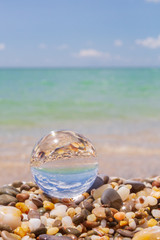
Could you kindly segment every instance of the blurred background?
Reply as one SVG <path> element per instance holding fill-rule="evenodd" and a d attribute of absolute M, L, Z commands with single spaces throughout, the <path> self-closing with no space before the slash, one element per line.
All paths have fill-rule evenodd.
<path fill-rule="evenodd" d="M 160 33 L 159 25 L 160 19 L 160 0 L 141 0 L 137 1 L 131 0 L 86 0 L 68 1 L 48 0 L 22 1 L 18 0 L 10 1 L 0 0 L 0 185 L 17 180 L 31 180 L 29 162 L 32 149 L 37 141 L 52 130 L 61 129 L 68 129 L 81 133 L 90 139 L 96 148 L 99 161 L 99 172 L 114 176 L 120 176 L 125 178 L 150 176 L 159 174 L 160 170 L 159 164 L 160 156 Z"/>

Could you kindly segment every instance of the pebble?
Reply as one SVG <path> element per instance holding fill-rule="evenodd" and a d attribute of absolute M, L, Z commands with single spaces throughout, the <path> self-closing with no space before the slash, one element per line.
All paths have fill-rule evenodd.
<path fill-rule="evenodd" d="M 144 189 L 145 188 L 145 184 L 139 181 L 136 181 L 128 180 L 123 183 L 126 184 L 128 185 L 128 184 L 132 186 L 131 191 L 131 193 L 134 192 L 132 193 L 136 193 Z"/>
<path fill-rule="evenodd" d="M 43 203 L 43 207 L 47 210 L 51 210 L 55 208 L 55 206 L 52 202 L 48 201 L 44 201 Z"/>
<path fill-rule="evenodd" d="M 26 184 L 22 184 L 20 188 L 21 193 L 23 191 L 21 190 L 29 191 L 31 187 L 30 186 Z"/>
<path fill-rule="evenodd" d="M 12 232 L 12 228 L 8 225 L 0 223 L 0 231 L 3 231 L 4 230 L 8 232 Z"/>
<path fill-rule="evenodd" d="M 10 228 L 14 229 L 19 226 L 20 226 L 21 222 L 21 211 L 18 209 L 14 207 L 8 206 L 0 206 L 0 223 L 4 225 L 8 225 Z"/>
<path fill-rule="evenodd" d="M 153 217 L 158 218 L 160 218 L 160 210 L 156 209 L 153 209 L 151 213 L 152 213 Z"/>
<path fill-rule="evenodd" d="M 91 221 L 95 222 L 97 218 L 96 218 L 95 214 L 91 214 L 87 216 L 87 220 L 90 221 Z"/>
<path fill-rule="evenodd" d="M 120 235 L 124 237 L 128 237 L 132 238 L 134 235 L 135 234 L 131 231 L 123 229 L 118 229 L 117 231 Z"/>
<path fill-rule="evenodd" d="M 29 220 L 29 227 L 31 232 L 33 232 L 39 228 L 41 224 L 41 220 L 39 219 L 33 218 Z"/>
<path fill-rule="evenodd" d="M 18 201 L 17 198 L 14 197 L 10 195 L 6 194 L 2 194 L 1 196 L 0 194 L 0 205 L 7 205 L 12 202 L 17 202 Z"/>
<path fill-rule="evenodd" d="M 73 225 L 72 218 L 70 216 L 66 216 L 62 218 L 62 226 L 65 227 L 69 227 Z"/>
<path fill-rule="evenodd" d="M 153 206 L 157 205 L 158 201 L 157 199 L 151 196 L 147 196 L 148 205 Z"/>
<path fill-rule="evenodd" d="M 94 190 L 93 189 L 91 193 L 92 195 L 95 200 L 101 197 L 104 191 L 109 188 L 112 188 L 110 184 L 105 184 L 100 187 Z"/>
<path fill-rule="evenodd" d="M 97 207 L 93 209 L 92 212 L 97 218 L 102 218 L 100 219 L 106 218 L 106 215 L 105 208 L 101 207 Z"/>
<path fill-rule="evenodd" d="M 126 219 L 125 218 L 125 213 L 123 212 L 118 212 L 114 214 L 114 218 L 119 221 Z"/>
<path fill-rule="evenodd" d="M 42 234 L 46 234 L 47 230 L 44 226 L 41 226 L 32 233 L 34 233 L 36 237 Z"/>
<path fill-rule="evenodd" d="M 2 231 L 1 234 L 2 239 L 5 240 L 17 240 L 17 238 L 12 234 L 6 231 Z"/>
<path fill-rule="evenodd" d="M 62 217 L 66 216 L 67 206 L 65 205 L 57 205 L 59 206 L 55 205 L 55 208 L 50 212 L 50 216 L 52 217 L 57 216 L 61 216 Z"/>
<path fill-rule="evenodd" d="M 32 198 L 32 202 L 39 208 L 43 207 L 43 201 L 37 198 Z"/>
<path fill-rule="evenodd" d="M 80 237 L 81 232 L 78 230 L 74 228 L 69 227 L 65 229 L 65 233 L 68 234 L 72 234 L 78 237 L 79 235 Z"/>
<path fill-rule="evenodd" d="M 130 190 L 126 187 L 123 186 L 119 188 L 117 192 L 120 196 L 122 200 L 123 201 L 127 200 L 128 196 L 129 198 Z"/>
<path fill-rule="evenodd" d="M 18 181 L 16 181 L 12 183 L 12 186 L 16 188 L 20 188 L 23 183 L 24 182 Z"/>
<path fill-rule="evenodd" d="M 33 218 L 41 219 L 40 218 L 40 212 L 39 214 L 38 210 L 30 210 L 28 213 L 28 218 L 29 220 Z"/>
<path fill-rule="evenodd" d="M 53 236 L 45 234 L 43 234 L 39 236 L 39 240 L 72 240 L 72 238 L 71 237 L 63 236 L 54 236 L 53 234 Z"/>
<path fill-rule="evenodd" d="M 86 220 L 88 221 L 83 222 L 83 224 L 86 228 L 90 229 L 98 227 L 100 224 L 100 222 L 96 222 L 90 221 Z"/>
<path fill-rule="evenodd" d="M 154 226 L 156 227 L 151 227 L 144 229 L 137 233 L 135 235 L 133 238 L 133 240 L 158 240 L 160 237 L 160 227 L 158 226 Z"/>
<path fill-rule="evenodd" d="M 57 227 L 52 227 L 47 230 L 47 234 L 52 235 L 54 235 L 58 233 L 59 232 L 59 228 Z"/>
<path fill-rule="evenodd" d="M 19 202 L 17 203 L 16 203 L 15 207 L 19 209 L 22 213 L 28 213 L 29 211 L 29 209 L 25 203 Z"/>
<path fill-rule="evenodd" d="M 86 201 L 81 202 L 80 207 L 83 208 L 84 208 L 91 212 L 94 207 L 93 207 L 92 203 L 88 202 L 90 201 L 84 200 Z"/>
<path fill-rule="evenodd" d="M 152 227 L 156 225 L 157 225 L 158 222 L 154 219 L 152 217 L 150 220 L 149 219 L 147 223 L 148 227 Z"/>
<path fill-rule="evenodd" d="M 62 226 L 62 221 L 60 220 L 55 220 L 52 226 L 54 227 L 58 227 L 58 228 Z"/>
<path fill-rule="evenodd" d="M 72 220 L 75 225 L 78 225 L 83 222 L 85 218 L 83 213 L 82 213 L 75 215 Z"/>
<path fill-rule="evenodd" d="M 6 186 L 1 188 L 0 189 L 0 195 L 3 194 L 7 194 L 15 197 L 19 192 L 17 189 L 11 186 Z"/>
<path fill-rule="evenodd" d="M 23 202 L 29 198 L 29 194 L 27 193 L 20 193 L 16 195 L 16 197 L 19 202 Z"/>
<path fill-rule="evenodd" d="M 110 188 L 109 188 L 105 190 L 102 195 L 101 200 L 102 204 L 104 204 L 110 207 L 112 207 L 119 210 L 122 207 L 123 203 L 123 202 L 119 194 L 114 189 Z"/>

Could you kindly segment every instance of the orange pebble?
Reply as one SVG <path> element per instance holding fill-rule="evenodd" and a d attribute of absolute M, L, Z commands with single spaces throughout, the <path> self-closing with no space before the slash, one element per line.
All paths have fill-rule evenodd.
<path fill-rule="evenodd" d="M 43 203 L 43 207 L 47 210 L 51 210 L 54 209 L 54 204 L 48 201 L 44 201 Z"/>
<path fill-rule="evenodd" d="M 118 213 L 114 214 L 114 218 L 119 221 L 124 220 L 125 216 L 125 213 L 123 212 L 116 212 Z"/>
<path fill-rule="evenodd" d="M 29 211 L 29 209 L 23 202 L 20 202 L 16 203 L 15 207 L 19 209 L 22 213 L 26 213 L 26 215 Z"/>
<path fill-rule="evenodd" d="M 24 237 L 26 234 L 24 231 L 21 227 L 17 227 L 14 231 L 14 233 L 20 236 L 20 237 Z"/>

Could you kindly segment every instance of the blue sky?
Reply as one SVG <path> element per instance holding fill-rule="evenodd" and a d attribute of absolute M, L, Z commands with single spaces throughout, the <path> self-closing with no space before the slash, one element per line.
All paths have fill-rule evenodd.
<path fill-rule="evenodd" d="M 44 0 L 9 0 L 0 0 L 0 67 L 95 67 L 122 66 L 160 66 L 160 0 Z"/>

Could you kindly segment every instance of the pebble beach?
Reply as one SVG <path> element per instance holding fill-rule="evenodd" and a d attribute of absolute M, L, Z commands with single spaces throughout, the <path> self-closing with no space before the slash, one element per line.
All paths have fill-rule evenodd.
<path fill-rule="evenodd" d="M 127 180 L 123 178 L 113 177 L 109 177 L 106 175 L 98 176 L 91 188 L 76 199 L 59 199 L 45 195 L 41 189 L 33 182 L 26 182 L 16 181 L 11 184 L 0 187 L 0 240 L 52 240 L 128 240 L 158 240 L 160 236 L 160 208 L 159 204 L 160 198 L 160 177 L 140 179 L 131 179 Z"/>

